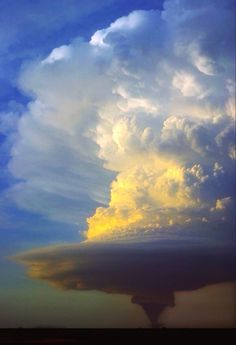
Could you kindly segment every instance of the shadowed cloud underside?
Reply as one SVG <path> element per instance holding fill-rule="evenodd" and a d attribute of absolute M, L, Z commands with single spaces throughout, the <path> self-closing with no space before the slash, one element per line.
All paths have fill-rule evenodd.
<path fill-rule="evenodd" d="M 169 238 L 163 238 L 158 241 L 148 242 L 116 242 L 98 243 L 88 242 L 79 244 L 38 249 L 17 255 L 14 259 L 25 264 L 31 277 L 48 281 L 53 286 L 64 289 L 87 290 L 95 290 L 132 296 L 132 302 L 141 305 L 149 317 L 153 325 L 160 314 L 166 307 L 175 305 L 174 292 L 194 290 L 210 284 L 235 281 L 235 247 L 223 246 L 218 243 L 208 243 L 184 238 L 178 241 Z"/>

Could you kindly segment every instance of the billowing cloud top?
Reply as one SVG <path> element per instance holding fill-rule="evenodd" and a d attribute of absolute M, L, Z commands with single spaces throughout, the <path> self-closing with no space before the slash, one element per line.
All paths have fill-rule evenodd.
<path fill-rule="evenodd" d="M 215 233 L 219 230 L 226 231 L 233 227 L 235 157 L 234 134 L 234 72 L 233 1 L 176 1 L 165 1 L 163 11 L 136 11 L 125 17 L 119 18 L 107 28 L 95 32 L 89 43 L 77 38 L 69 45 L 56 48 L 42 61 L 32 62 L 23 69 L 20 80 L 21 88 L 33 97 L 27 111 L 20 119 L 9 168 L 19 182 L 8 191 L 8 197 L 13 198 L 19 206 L 40 213 L 49 218 L 70 223 L 77 223 L 87 217 L 88 228 L 85 233 L 87 239 L 155 233 L 163 229 L 201 229 Z"/>

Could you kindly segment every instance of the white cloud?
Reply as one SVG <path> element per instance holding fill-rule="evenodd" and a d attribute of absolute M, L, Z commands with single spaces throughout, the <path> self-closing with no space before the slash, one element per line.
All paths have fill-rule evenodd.
<path fill-rule="evenodd" d="M 53 63 L 57 61 L 63 60 L 64 59 L 68 59 L 70 56 L 70 50 L 69 46 L 66 46 L 64 45 L 58 48 L 55 48 L 46 59 L 41 62 L 44 63 Z"/>
<path fill-rule="evenodd" d="M 199 51 L 198 52 L 199 47 L 198 46 L 190 45 L 190 59 L 193 65 L 201 72 L 207 75 L 212 76 L 216 74 L 215 66 L 214 65 L 214 61 L 207 57 L 208 56 L 201 55 Z"/>
<path fill-rule="evenodd" d="M 181 92 L 183 96 L 187 97 L 191 97 L 196 96 L 194 97 L 202 98 L 203 96 L 203 91 L 201 85 L 195 80 L 194 76 L 185 72 L 180 71 L 175 74 L 173 79 L 172 81 L 172 85 Z"/>
<path fill-rule="evenodd" d="M 234 88 L 232 78 L 234 63 L 231 53 L 233 42 L 230 28 L 215 28 L 219 22 L 219 10 L 215 11 L 215 2 L 202 2 L 196 7 L 193 1 L 166 1 L 165 11 L 135 11 L 128 16 L 120 18 L 107 28 L 97 31 L 88 43 L 76 38 L 70 45 L 57 48 L 45 59 L 47 63 L 35 62 L 27 66 L 21 75 L 20 84 L 24 91 L 33 95 L 33 100 L 19 122 L 17 139 L 12 150 L 12 159 L 9 166 L 13 175 L 21 181 L 8 192 L 9 197 L 13 198 L 19 206 L 38 212 L 49 218 L 75 223 L 80 217 L 88 217 L 99 203 L 104 203 L 89 220 L 89 234 L 96 234 L 96 226 L 99 234 L 119 232 L 152 231 L 156 229 L 204 224 L 216 224 L 218 217 L 211 212 L 218 200 L 233 198 L 234 170 L 233 158 L 234 146 L 234 130 L 232 97 Z M 231 9 L 222 4 L 222 16 L 229 21 L 232 16 Z M 213 36 L 215 30 L 224 44 Z M 114 174 L 118 174 L 109 190 Z"/>

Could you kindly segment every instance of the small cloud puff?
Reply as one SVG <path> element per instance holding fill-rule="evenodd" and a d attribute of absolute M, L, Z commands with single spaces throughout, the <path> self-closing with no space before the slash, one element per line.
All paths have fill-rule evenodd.
<path fill-rule="evenodd" d="M 50 54 L 46 59 L 42 61 L 43 65 L 45 63 L 53 63 L 57 61 L 63 60 L 64 59 L 68 59 L 70 56 L 70 47 L 64 45 L 58 48 L 53 49 L 53 50 Z"/>

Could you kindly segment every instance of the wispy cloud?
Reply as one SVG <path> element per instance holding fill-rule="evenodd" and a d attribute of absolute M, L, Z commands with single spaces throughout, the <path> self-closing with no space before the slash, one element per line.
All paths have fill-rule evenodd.
<path fill-rule="evenodd" d="M 108 27 L 94 33 L 90 42 L 76 39 L 70 44 L 55 48 L 47 58 L 26 65 L 20 77 L 20 87 L 33 98 L 18 124 L 18 134 L 12 149 L 12 158 L 9 165 L 10 172 L 21 181 L 9 190 L 6 195 L 15 201 L 20 207 L 37 212 L 48 218 L 74 224 L 89 216 L 87 238 L 155 232 L 164 229 L 232 229 L 233 223 L 235 150 L 234 145 L 234 86 L 233 73 L 234 69 L 233 48 L 233 3 L 229 1 L 215 5 L 215 1 L 201 1 L 197 7 L 190 1 L 166 1 L 163 11 L 134 11 L 130 15 L 118 19 Z M 228 26 L 222 27 L 221 22 L 228 22 Z M 91 216 L 97 206 L 95 214 Z"/>

